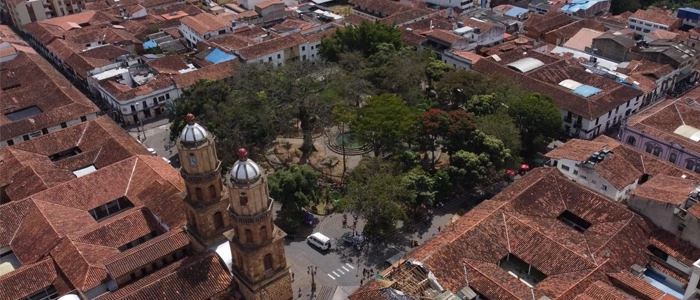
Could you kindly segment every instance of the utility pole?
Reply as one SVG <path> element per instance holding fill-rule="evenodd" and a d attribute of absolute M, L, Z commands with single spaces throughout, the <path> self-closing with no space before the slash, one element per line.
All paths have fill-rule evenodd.
<path fill-rule="evenodd" d="M 315 277 L 317 271 L 317 267 L 313 266 L 308 266 L 307 271 L 307 273 L 311 275 L 312 282 L 311 289 L 312 293 L 315 292 L 316 288 Z"/>

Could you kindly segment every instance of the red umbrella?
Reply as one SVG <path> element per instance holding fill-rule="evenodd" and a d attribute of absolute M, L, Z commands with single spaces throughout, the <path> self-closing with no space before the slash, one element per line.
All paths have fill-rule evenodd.
<path fill-rule="evenodd" d="M 506 170 L 506 175 L 510 176 L 514 176 L 516 173 L 516 171 L 512 170 Z"/>
<path fill-rule="evenodd" d="M 520 169 L 524 171 L 531 169 L 529 168 L 531 167 L 527 164 L 521 164 Z"/>

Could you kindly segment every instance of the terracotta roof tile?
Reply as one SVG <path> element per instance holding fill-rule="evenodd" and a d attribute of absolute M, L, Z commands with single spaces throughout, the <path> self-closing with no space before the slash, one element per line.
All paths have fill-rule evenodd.
<path fill-rule="evenodd" d="M 105 294 L 97 298 L 98 300 L 126 299 L 145 300 L 152 299 L 187 299 L 212 297 L 229 289 L 233 279 L 231 275 L 215 253 L 207 253 L 180 260 L 140 280 L 114 292 Z"/>
<path fill-rule="evenodd" d="M 636 277 L 627 271 L 622 272 L 609 274 L 612 282 L 617 286 L 629 293 L 633 295 L 638 297 L 643 296 L 647 299 L 659 299 L 664 296 L 665 293 L 640 278 Z"/>
<path fill-rule="evenodd" d="M 182 74 L 179 74 L 173 77 L 178 87 L 182 89 L 185 89 L 191 86 L 200 80 L 219 80 L 232 77 L 239 68 L 239 63 L 237 60 L 234 60 L 221 63 L 209 65 L 193 71 Z"/>
<path fill-rule="evenodd" d="M 464 287 L 464 268 L 468 270 L 469 286 L 482 295 L 492 299 L 517 299 L 542 297 L 571 299 L 580 294 L 585 294 L 582 299 L 596 299 L 595 293 L 604 293 L 613 299 L 621 296 L 603 283 L 608 281 L 606 274 L 626 270 L 633 264 L 645 265 L 649 260 L 646 248 L 650 243 L 653 231 L 647 222 L 624 207 L 572 182 L 554 168 L 545 168 L 532 171 L 490 200 L 484 201 L 441 232 L 438 236 L 413 251 L 407 258 L 420 262 L 435 275 L 442 286 L 450 291 L 457 291 Z M 547 277 L 531 289 L 499 267 L 496 263 L 510 252 L 544 273 Z M 582 234 L 557 219 L 564 210 L 592 223 Z M 362 289 L 350 299 L 362 299 L 375 291 L 381 291 L 381 285 Z M 385 277 L 398 281 L 390 273 Z M 683 248 L 673 243 L 672 248 Z"/>
<path fill-rule="evenodd" d="M 410 10 L 411 7 L 404 5 L 400 3 L 389 0 L 350 0 L 348 3 L 352 5 L 356 8 L 360 8 L 364 10 L 374 11 L 384 16 L 390 16 L 397 13 L 404 11 Z"/>
<path fill-rule="evenodd" d="M 232 25 L 220 17 L 207 13 L 202 13 L 194 16 L 187 16 L 180 19 L 181 23 L 191 28 L 196 32 L 201 35 L 203 35 L 209 32 L 214 32 L 224 30 Z"/>
<path fill-rule="evenodd" d="M 296 33 L 276 38 L 257 44 L 242 48 L 236 52 L 246 60 L 253 60 L 258 58 L 267 54 L 273 53 L 298 46 L 299 45 L 306 42 L 303 36 L 299 33 Z"/>
<path fill-rule="evenodd" d="M 635 18 L 639 20 L 643 20 L 672 27 L 679 22 L 679 19 L 673 16 L 671 11 L 666 12 L 660 9 L 649 9 L 645 10 L 643 9 L 639 9 L 633 13 L 629 18 Z"/>
<path fill-rule="evenodd" d="M 598 281 L 593 284 L 589 285 L 587 289 L 581 294 L 575 297 L 574 300 L 625 300 L 630 298 L 620 291 L 617 290 L 609 284 L 601 281 Z"/>
<path fill-rule="evenodd" d="M 524 57 L 518 50 L 499 54 L 501 61 L 497 62 L 492 58 L 483 59 L 473 65 L 473 70 L 492 75 L 499 75 L 532 91 L 541 93 L 550 96 L 558 107 L 584 117 L 590 120 L 594 120 L 604 114 L 635 97 L 641 95 L 641 91 L 608 78 L 588 73 L 579 64 L 542 54 L 527 52 L 526 56 L 538 59 L 545 63 L 545 66 L 537 68 L 525 74 L 509 69 L 506 65 Z M 559 85 L 564 79 L 569 79 L 601 89 L 604 92 L 588 97 L 582 97 Z"/>
<path fill-rule="evenodd" d="M 24 299 L 36 292 L 52 284 L 59 277 L 53 262 L 49 257 L 36 263 L 22 266 L 18 269 L 11 272 L 0 277 L 0 299 Z"/>
<path fill-rule="evenodd" d="M 104 88 L 108 92 L 118 101 L 130 101 L 138 96 L 147 95 L 161 90 L 172 89 L 174 88 L 174 84 L 171 78 L 165 74 L 159 74 L 146 83 L 137 87 L 132 88 L 126 85 L 119 83 L 112 79 L 106 79 L 99 82 L 100 86 Z"/>
<path fill-rule="evenodd" d="M 188 65 L 184 62 L 180 56 L 176 55 L 167 55 L 147 62 L 148 65 L 159 73 L 166 74 L 179 74 L 178 70 L 187 69 Z"/>
<path fill-rule="evenodd" d="M 427 41 L 426 37 L 415 32 L 406 30 L 402 30 L 401 33 L 401 39 L 407 44 L 414 47 L 418 48 L 423 43 Z"/>
<path fill-rule="evenodd" d="M 693 180 L 679 178 L 675 176 L 659 175 L 651 177 L 651 179 L 638 187 L 631 194 L 638 196 L 675 205 L 678 205 L 684 202 L 688 199 L 688 195 L 697 187 Z"/>
<path fill-rule="evenodd" d="M 681 98 L 672 99 L 668 99 L 647 110 L 633 116 L 628 119 L 627 126 L 631 127 L 639 131 L 643 131 L 648 135 L 670 142 L 676 143 L 696 153 L 700 153 L 700 144 L 680 135 L 673 133 L 680 125 L 688 125 L 696 128 L 700 128 L 700 105 L 694 104 L 687 99 L 694 100 L 698 102 L 700 98 L 700 89 L 695 88 Z"/>
<path fill-rule="evenodd" d="M 434 29 L 426 32 L 421 33 L 429 38 L 433 38 L 447 43 L 451 45 L 452 44 L 456 43 L 457 41 L 465 39 L 465 38 L 459 35 L 452 33 L 451 31 L 438 29 Z"/>
<path fill-rule="evenodd" d="M 6 108 L 3 115 L 0 115 L 0 134 L 3 138 L 20 136 L 54 126 L 64 122 L 92 114 L 96 114 L 99 110 L 94 104 L 75 88 L 43 58 L 36 54 L 21 52 L 14 59 L 0 63 L 0 68 L 4 69 L 0 77 L 0 82 L 14 80 L 20 85 L 0 92 L 0 105 Z M 8 118 L 5 114 L 18 110 L 27 108 L 33 106 L 37 107 L 42 111 L 38 115 L 13 121 Z M 44 96 L 48 94 L 54 95 L 50 99 Z M 40 85 L 43 89 L 36 89 Z"/>
<path fill-rule="evenodd" d="M 114 248 L 118 248 L 126 244 L 150 233 L 155 232 L 159 233 L 165 230 L 147 209 L 142 209 L 134 209 L 99 223 L 95 226 L 86 229 L 73 239 L 77 243 L 91 244 Z"/>
<path fill-rule="evenodd" d="M 380 22 L 384 24 L 392 25 L 401 24 L 412 21 L 418 19 L 426 17 L 431 14 L 431 11 L 425 9 L 419 8 L 414 8 L 407 10 L 396 13 L 388 17 L 381 19 Z"/>
<path fill-rule="evenodd" d="M 186 233 L 181 229 L 177 229 L 164 234 L 117 255 L 115 255 L 104 261 L 105 268 L 112 278 L 117 278 L 136 270 L 148 263 L 156 260 L 169 254 L 188 246 L 190 241 Z"/>

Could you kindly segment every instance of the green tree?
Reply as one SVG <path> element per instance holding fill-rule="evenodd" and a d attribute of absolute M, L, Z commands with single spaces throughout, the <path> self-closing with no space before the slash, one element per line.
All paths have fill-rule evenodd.
<path fill-rule="evenodd" d="M 449 71 L 454 69 L 442 61 L 435 58 L 431 58 L 425 70 L 426 76 L 431 86 L 433 82 L 439 81 Z"/>
<path fill-rule="evenodd" d="M 279 115 L 263 93 L 248 93 L 236 88 L 236 85 L 226 81 L 220 81 L 201 80 L 183 93 L 183 95 L 174 101 L 173 108 L 168 113 L 169 119 L 173 121 L 170 128 L 170 140 L 175 140 L 185 126 L 185 115 L 192 112 L 197 118 L 197 122 L 217 136 L 217 153 L 228 153 L 235 149 L 243 147 L 248 148 L 253 156 L 262 153 L 264 146 L 274 140 L 281 130 Z M 220 157 L 225 165 L 232 165 L 234 157 L 229 155 Z"/>
<path fill-rule="evenodd" d="M 484 133 L 479 130 L 475 130 L 467 143 L 465 150 L 475 153 L 485 154 L 489 159 L 491 164 L 490 165 L 497 169 L 504 167 L 506 163 L 511 157 L 510 150 L 506 147 L 502 141 L 495 137 Z"/>
<path fill-rule="evenodd" d="M 461 150 L 450 156 L 450 160 L 449 173 L 453 180 L 465 187 L 470 188 L 475 186 L 483 181 L 487 178 L 489 171 L 492 166 L 490 158 L 486 153 L 477 154 L 475 153 Z"/>
<path fill-rule="evenodd" d="M 476 128 L 484 133 L 495 137 L 502 141 L 506 148 L 510 149 L 511 158 L 505 162 L 505 167 L 510 168 L 515 168 L 521 161 L 519 155 L 522 150 L 522 144 L 520 132 L 511 117 L 505 113 L 496 113 L 498 114 L 486 115 L 478 117 L 476 121 Z"/>
<path fill-rule="evenodd" d="M 610 10 L 612 14 L 617 15 L 623 13 L 627 11 L 634 12 L 642 6 L 639 0 L 612 0 L 610 6 Z"/>
<path fill-rule="evenodd" d="M 368 98 L 364 106 L 358 109 L 356 117 L 351 124 L 351 128 L 354 130 L 360 140 L 372 146 L 375 157 L 388 153 L 394 153 L 401 148 L 402 143 L 408 141 L 410 136 L 416 125 L 416 115 L 414 111 L 403 103 L 402 99 L 394 95 L 388 94 L 381 94 L 383 95 Z"/>
<path fill-rule="evenodd" d="M 451 154 L 457 152 L 455 151 L 466 149 L 468 146 L 469 141 L 475 128 L 475 117 L 470 113 L 468 113 L 462 109 L 456 109 L 448 113 L 449 117 L 449 122 L 441 143 L 444 149 Z"/>
<path fill-rule="evenodd" d="M 290 167 L 282 170 L 278 170 L 269 177 L 269 186 L 270 196 L 281 204 L 284 210 L 293 210 L 299 212 L 302 208 L 318 201 L 316 193 L 316 184 L 319 177 L 319 173 L 307 165 L 293 165 Z"/>
<path fill-rule="evenodd" d="M 481 95 L 490 94 L 504 86 L 503 82 L 495 79 L 495 78 L 474 72 L 462 70 L 453 70 L 445 73 L 439 81 L 435 83 L 435 87 L 434 96 L 438 106 L 444 110 L 453 110 L 459 107 L 463 107 L 476 95 Z"/>
<path fill-rule="evenodd" d="M 364 234 L 371 237 L 378 237 L 394 230 L 398 221 L 407 219 L 406 210 L 406 204 L 414 202 L 415 194 L 407 188 L 398 172 L 398 167 L 393 163 L 377 158 L 373 158 L 360 164 L 349 176 L 347 192 L 340 207 L 367 220 L 363 230 Z"/>
<path fill-rule="evenodd" d="M 404 47 L 401 37 L 401 30 L 395 27 L 386 24 L 363 21 L 359 26 L 348 26 L 343 29 L 339 29 L 330 36 L 321 41 L 319 52 L 322 57 L 329 61 L 337 61 L 341 53 L 347 52 L 360 51 L 366 58 L 377 52 L 380 44 L 388 44 L 397 49 Z"/>
<path fill-rule="evenodd" d="M 451 179 L 449 173 L 448 169 L 441 169 L 436 172 L 433 175 L 435 195 L 435 201 L 447 201 L 453 192 L 453 187 Z"/>
<path fill-rule="evenodd" d="M 520 130 L 522 138 L 522 143 L 525 155 L 531 155 L 543 149 L 549 141 L 556 138 L 562 130 L 562 119 L 559 110 L 550 97 L 536 93 L 533 93 L 511 104 L 508 111 L 510 116 L 515 120 L 515 124 Z"/>
<path fill-rule="evenodd" d="M 473 95 L 466 105 L 465 110 L 477 116 L 483 116 L 493 114 L 500 105 L 495 98 L 495 94 L 488 94 L 484 95 Z"/>
<path fill-rule="evenodd" d="M 434 178 L 420 168 L 416 168 L 404 174 L 402 179 L 405 187 L 415 194 L 414 201 L 406 206 L 414 213 L 421 207 L 431 208 L 435 201 L 437 192 L 435 190 L 435 185 L 436 183 Z"/>

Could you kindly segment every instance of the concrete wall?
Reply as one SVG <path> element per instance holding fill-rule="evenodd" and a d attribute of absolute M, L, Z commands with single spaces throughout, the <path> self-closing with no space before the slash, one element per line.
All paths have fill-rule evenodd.
<path fill-rule="evenodd" d="M 696 217 L 689 213 L 685 219 L 682 219 L 678 216 L 674 214 L 674 210 L 677 206 L 670 203 L 662 202 L 634 195 L 628 199 L 628 206 L 631 210 L 635 211 L 648 218 L 659 227 L 673 234 L 677 235 L 682 239 L 692 244 L 696 247 L 700 247 L 700 220 Z M 683 231 L 679 231 L 679 224 L 685 224 Z M 683 267 L 676 261 L 677 267 Z"/>
<path fill-rule="evenodd" d="M 591 139 L 603 133 L 608 129 L 616 124 L 622 123 L 624 117 L 629 116 L 637 112 L 641 105 L 642 96 L 638 96 L 627 101 L 616 108 L 600 116 L 596 120 L 591 120 L 581 117 L 581 123 L 580 130 L 577 131 L 575 127 L 579 116 L 572 113 L 571 120 L 568 120 L 568 111 L 560 109 L 562 116 L 564 131 L 569 134 L 582 139 Z"/>
<path fill-rule="evenodd" d="M 630 191 L 636 187 L 638 180 L 620 190 L 615 187 L 593 169 L 582 167 L 580 168 L 575 166 L 581 162 L 565 159 L 559 159 L 561 160 L 553 160 L 552 164 L 556 161 L 556 168 L 563 174 L 572 180 L 583 186 L 585 186 L 615 201 L 620 201 L 628 198 Z"/>

